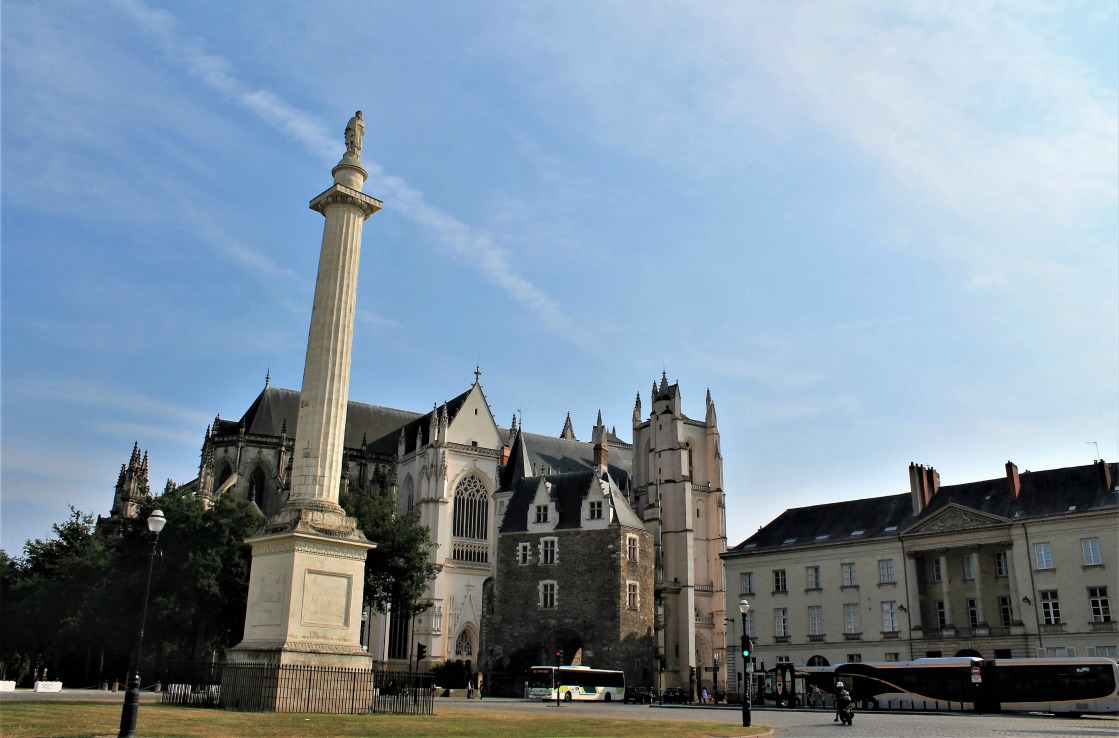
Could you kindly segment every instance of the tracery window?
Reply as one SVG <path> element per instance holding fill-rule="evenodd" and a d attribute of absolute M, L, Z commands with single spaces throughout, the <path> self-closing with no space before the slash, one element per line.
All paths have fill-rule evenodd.
<path fill-rule="evenodd" d="M 456 485 L 454 497 L 453 537 L 488 540 L 488 494 L 482 482 L 475 475 L 468 475 Z"/>
<path fill-rule="evenodd" d="M 456 656 L 473 656 L 472 643 L 469 634 L 465 629 L 459 635 L 456 640 L 455 650 Z"/>

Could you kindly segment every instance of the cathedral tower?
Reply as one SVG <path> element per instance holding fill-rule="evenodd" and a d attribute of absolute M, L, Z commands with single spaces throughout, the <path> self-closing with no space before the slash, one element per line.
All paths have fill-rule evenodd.
<path fill-rule="evenodd" d="M 725 585 L 720 556 L 726 549 L 725 496 L 723 487 L 721 450 L 714 405 L 708 392 L 704 421 L 694 420 L 683 414 L 679 385 L 669 384 L 664 373 L 659 383 L 653 384 L 649 417 L 642 421 L 640 394 L 634 408 L 633 477 L 635 501 L 647 528 L 654 534 L 657 555 L 658 618 L 665 626 L 658 633 L 657 649 L 663 659 L 666 672 L 665 686 L 679 686 L 697 691 L 702 687 L 713 688 L 711 674 L 704 669 L 720 665 L 714 657 L 723 650 L 725 635 Z"/>

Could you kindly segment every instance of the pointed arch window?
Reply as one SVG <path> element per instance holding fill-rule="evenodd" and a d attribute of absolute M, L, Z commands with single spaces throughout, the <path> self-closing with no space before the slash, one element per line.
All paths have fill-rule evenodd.
<path fill-rule="evenodd" d="M 472 642 L 469 634 L 467 630 L 463 630 L 456 639 L 455 650 L 455 656 L 466 656 L 468 657 L 473 655 Z"/>
<path fill-rule="evenodd" d="M 475 475 L 468 475 L 456 485 L 454 497 L 453 537 L 479 540 L 488 540 L 488 494 L 482 482 Z"/>
<path fill-rule="evenodd" d="M 249 479 L 247 499 L 262 508 L 264 504 L 265 480 L 265 475 L 263 470 L 259 465 L 253 469 Z"/>

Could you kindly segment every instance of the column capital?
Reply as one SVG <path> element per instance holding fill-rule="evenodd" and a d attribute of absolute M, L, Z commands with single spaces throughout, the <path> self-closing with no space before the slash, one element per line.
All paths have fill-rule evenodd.
<path fill-rule="evenodd" d="M 354 207 L 363 213 L 363 219 L 367 219 L 383 207 L 383 202 L 360 191 L 337 183 L 310 201 L 309 208 L 325 215 L 325 211 L 331 206 L 339 204 Z"/>

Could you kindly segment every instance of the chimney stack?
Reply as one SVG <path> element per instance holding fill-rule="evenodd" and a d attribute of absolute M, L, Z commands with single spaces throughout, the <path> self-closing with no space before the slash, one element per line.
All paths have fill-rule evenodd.
<path fill-rule="evenodd" d="M 1109 465 L 1102 459 L 1100 459 L 1093 464 L 1097 467 L 1098 475 L 1102 488 L 1103 492 L 1111 491 L 1112 487 L 1112 479 Z"/>
<path fill-rule="evenodd" d="M 939 475 L 934 468 L 916 464 L 911 462 L 909 469 L 910 488 L 914 515 L 918 514 L 926 508 L 929 502 L 939 489 Z"/>
<path fill-rule="evenodd" d="M 1015 464 L 1008 460 L 1005 465 L 1008 484 L 1008 490 L 1011 501 L 1016 501 L 1020 497 L 1021 485 L 1018 469 Z"/>

